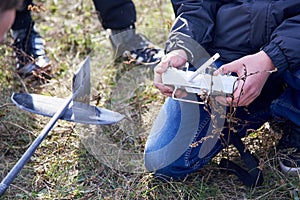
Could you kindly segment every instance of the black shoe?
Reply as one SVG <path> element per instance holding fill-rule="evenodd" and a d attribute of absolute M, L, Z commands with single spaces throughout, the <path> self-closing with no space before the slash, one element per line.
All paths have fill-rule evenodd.
<path fill-rule="evenodd" d="M 129 29 L 125 31 L 111 36 L 110 35 L 110 39 L 114 50 L 115 58 L 117 58 L 122 57 L 122 58 L 126 63 L 131 64 L 143 64 L 145 65 L 150 64 L 154 64 L 158 63 L 164 54 L 164 50 L 157 46 L 156 46 L 152 43 L 144 36 L 141 34 L 137 33 L 136 34 L 134 29 Z"/>
<path fill-rule="evenodd" d="M 299 174 L 300 172 L 300 126 L 298 126 L 292 122 L 290 121 L 289 121 L 284 124 L 282 128 L 283 134 L 281 138 L 278 143 L 277 148 L 280 155 L 279 160 L 280 167 L 283 172 L 293 174 Z"/>
<path fill-rule="evenodd" d="M 17 61 L 17 72 L 23 77 L 27 77 L 31 75 L 41 74 L 45 73 L 49 73 L 51 70 L 51 66 L 50 59 L 46 55 L 44 45 L 44 41 L 37 31 L 35 30 L 34 25 L 26 29 L 17 30 L 13 30 L 12 33 L 14 39 L 14 43 L 13 45 Z"/>
<path fill-rule="evenodd" d="M 150 64 L 157 63 L 161 59 L 164 54 L 164 53 L 163 49 L 160 48 L 151 43 L 146 37 L 140 34 L 136 34 L 134 37 L 135 43 L 141 44 L 140 45 L 141 47 L 136 49 L 130 50 L 132 51 L 127 50 L 124 52 L 123 53 L 123 58 L 129 62 L 131 62 L 137 64 Z"/>

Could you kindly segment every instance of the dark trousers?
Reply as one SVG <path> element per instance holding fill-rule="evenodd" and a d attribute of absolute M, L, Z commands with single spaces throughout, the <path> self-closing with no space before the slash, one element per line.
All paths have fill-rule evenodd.
<path fill-rule="evenodd" d="M 123 29 L 129 27 L 129 26 L 134 24 L 136 20 L 136 12 L 134 4 L 131 0 L 93 0 L 96 10 L 97 10 L 99 19 L 104 29 Z"/>
<path fill-rule="evenodd" d="M 108 28 L 113 29 L 122 29 L 126 28 L 135 23 L 136 19 L 136 12 L 134 4 L 131 0 L 93 0 L 96 9 L 98 13 L 98 16 L 103 28 L 108 29 Z M 13 30 L 17 30 L 24 29 L 31 25 L 32 21 L 31 14 L 29 10 L 27 9 L 28 5 L 32 4 L 32 0 L 24 0 L 23 11 L 16 11 L 16 18 L 14 23 L 12 27 Z"/>
<path fill-rule="evenodd" d="M 31 13 L 30 12 L 27 8 L 28 8 L 28 5 L 32 4 L 32 0 L 24 0 L 23 7 L 24 8 L 20 11 L 18 11 L 16 12 L 16 16 L 13 26 L 12 24 L 12 29 L 14 30 L 18 30 L 27 28 L 31 25 L 32 21 Z"/>

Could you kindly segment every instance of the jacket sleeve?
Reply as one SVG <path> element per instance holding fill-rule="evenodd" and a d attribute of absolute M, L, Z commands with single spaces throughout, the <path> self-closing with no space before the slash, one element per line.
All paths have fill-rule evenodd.
<path fill-rule="evenodd" d="M 215 23 L 215 19 L 218 8 L 222 3 L 218 0 L 206 0 L 202 1 L 186 0 L 172 0 L 172 3 L 176 18 L 170 33 L 169 38 L 166 44 L 166 52 L 169 52 L 175 49 L 183 49 L 187 52 L 189 63 L 197 62 L 198 58 L 195 57 L 207 57 L 209 56 L 205 49 L 208 45 L 213 39 L 214 29 Z"/>
<path fill-rule="evenodd" d="M 266 46 L 261 49 L 266 52 L 272 60 L 274 64 L 278 69 L 279 71 L 283 71 L 289 69 L 293 71 L 300 69 L 300 33 L 299 35 L 300 27 L 300 8 L 297 8 L 293 11 L 299 13 L 292 13 L 295 15 L 286 19 L 273 31 L 271 36 L 270 41 Z"/>

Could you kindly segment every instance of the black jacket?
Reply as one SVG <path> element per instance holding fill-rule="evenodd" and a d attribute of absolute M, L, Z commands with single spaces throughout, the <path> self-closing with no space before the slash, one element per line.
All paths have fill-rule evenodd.
<path fill-rule="evenodd" d="M 194 60 L 201 47 L 196 47 L 189 39 L 192 38 L 205 48 L 209 54 L 220 53 L 222 61 L 229 62 L 246 55 L 255 53 L 261 50 L 265 51 L 278 69 L 284 70 L 288 68 L 291 70 L 300 69 L 300 0 L 203 0 L 172 0 L 173 7 L 177 18 L 173 26 L 166 48 L 167 51 L 178 48 L 185 48 L 188 52 L 190 61 Z"/>

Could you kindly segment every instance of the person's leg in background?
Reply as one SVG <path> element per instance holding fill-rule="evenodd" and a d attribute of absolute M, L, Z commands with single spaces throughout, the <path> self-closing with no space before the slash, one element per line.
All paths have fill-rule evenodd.
<path fill-rule="evenodd" d="M 14 49 L 17 59 L 17 71 L 21 76 L 26 77 L 32 75 L 34 71 L 40 70 L 44 68 L 48 68 L 50 64 L 50 60 L 46 55 L 44 44 L 45 46 L 45 42 L 35 28 L 35 23 L 31 16 L 31 11 L 27 9 L 29 5 L 33 5 L 32 0 L 25 0 L 23 4 L 22 10 L 16 12 L 16 17 L 13 25 L 11 29 L 12 35 L 14 39 L 14 43 L 13 45 Z"/>
<path fill-rule="evenodd" d="M 135 28 L 136 16 L 136 12 L 134 3 L 130 0 L 116 0 L 112 1 L 102 0 L 93 0 L 96 10 L 97 10 L 99 19 L 104 29 L 111 29 L 111 34 L 110 38 L 114 53 L 115 58 L 122 56 L 135 60 L 136 64 L 145 63 L 150 63 L 155 62 L 160 59 L 163 53 L 162 49 L 156 47 L 146 38 L 140 34 L 136 33 Z"/>

